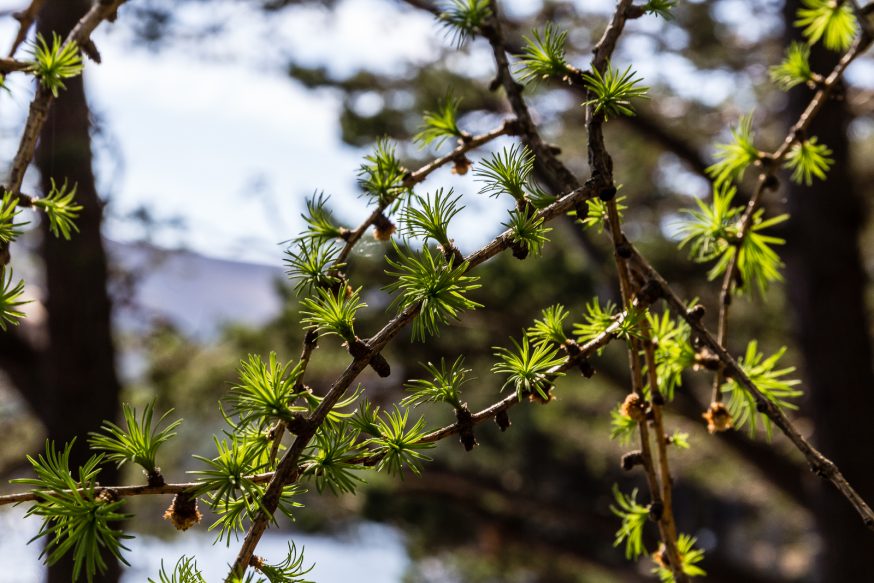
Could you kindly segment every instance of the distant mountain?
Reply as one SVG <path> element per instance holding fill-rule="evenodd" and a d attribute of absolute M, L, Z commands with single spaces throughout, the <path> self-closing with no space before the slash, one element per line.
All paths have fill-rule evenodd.
<path fill-rule="evenodd" d="M 151 321 L 162 319 L 168 321 L 187 334 L 202 340 L 213 339 L 224 323 L 240 322 L 255 326 L 266 323 L 278 314 L 281 308 L 281 299 L 277 291 L 277 281 L 285 279 L 281 268 L 207 257 L 187 250 L 165 250 L 141 244 L 122 243 L 106 240 L 106 246 L 119 282 L 113 290 L 117 305 L 116 325 L 123 331 L 134 331 L 142 329 Z"/>

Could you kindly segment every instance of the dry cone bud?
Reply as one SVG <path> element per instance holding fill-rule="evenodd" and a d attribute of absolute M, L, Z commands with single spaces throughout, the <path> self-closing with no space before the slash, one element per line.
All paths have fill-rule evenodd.
<path fill-rule="evenodd" d="M 733 424 L 732 416 L 725 405 L 720 402 L 713 402 L 702 416 L 707 422 L 707 428 L 710 433 L 722 432 L 732 428 Z"/>
<path fill-rule="evenodd" d="M 180 493 L 175 495 L 171 504 L 165 512 L 163 518 L 171 522 L 177 530 L 184 531 L 200 522 L 202 515 L 197 506 L 197 498 L 185 493 Z"/>
<path fill-rule="evenodd" d="M 647 408 L 647 403 L 642 397 L 634 393 L 632 393 L 627 396 L 620 409 L 620 413 L 627 417 L 639 422 L 646 420 Z"/>

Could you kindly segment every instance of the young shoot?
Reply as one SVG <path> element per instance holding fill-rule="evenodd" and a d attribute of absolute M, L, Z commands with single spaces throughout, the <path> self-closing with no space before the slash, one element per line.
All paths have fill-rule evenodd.
<path fill-rule="evenodd" d="M 647 98 L 648 87 L 639 85 L 643 80 L 635 77 L 636 73 L 632 71 L 630 65 L 623 71 L 616 69 L 608 62 L 606 69 L 602 72 L 596 69 L 583 75 L 588 90 L 591 97 L 581 105 L 586 106 L 593 106 L 595 115 L 603 115 L 605 121 L 611 117 L 632 116 L 636 115 L 630 101 L 636 98 Z"/>
<path fill-rule="evenodd" d="M 17 326 L 19 322 L 25 315 L 19 308 L 23 305 L 30 302 L 28 300 L 22 300 L 24 293 L 24 281 L 20 280 L 14 285 L 12 284 L 13 278 L 13 274 L 12 270 L 4 267 L 0 267 L 0 329 L 7 332 L 8 326 Z"/>
<path fill-rule="evenodd" d="M 514 350 L 503 347 L 493 347 L 494 354 L 499 360 L 491 369 L 493 373 L 507 375 L 507 379 L 500 389 L 504 391 L 508 386 L 512 386 L 520 400 L 527 395 L 536 395 L 544 401 L 550 401 L 550 394 L 555 378 L 563 376 L 565 372 L 558 370 L 567 360 L 558 356 L 558 349 L 545 343 L 531 345 L 528 337 L 523 335 L 521 344 L 511 337 Z"/>
<path fill-rule="evenodd" d="M 66 79 L 75 77 L 81 74 L 83 67 L 78 45 L 74 42 L 63 43 L 62 39 L 58 34 L 53 32 L 51 45 L 49 45 L 41 34 L 37 35 L 33 50 L 34 61 L 31 66 L 31 71 L 39 79 L 41 84 L 52 93 L 53 97 L 58 98 L 60 90 L 66 88 L 63 82 Z"/>
<path fill-rule="evenodd" d="M 714 155 L 716 162 L 707 168 L 706 172 L 714 181 L 715 188 L 719 188 L 728 183 L 740 180 L 743 176 L 746 168 L 760 159 L 761 153 L 753 143 L 754 135 L 752 131 L 752 115 L 741 116 L 737 128 L 731 128 L 732 142 L 725 144 L 718 144 Z"/>
<path fill-rule="evenodd" d="M 150 482 L 156 481 L 159 486 L 164 480 L 158 477 L 159 471 L 156 461 L 156 456 L 160 447 L 176 435 L 175 430 L 182 422 L 181 418 L 172 422 L 162 429 L 157 429 L 173 411 L 172 408 L 163 414 L 153 426 L 152 422 L 155 402 L 153 401 L 145 406 L 139 419 L 137 419 L 136 409 L 127 403 L 121 404 L 126 427 L 122 428 L 112 422 L 104 421 L 102 428 L 103 434 L 94 432 L 90 433 L 89 444 L 92 449 L 107 452 L 106 460 L 117 463 L 118 468 L 128 461 L 138 464 L 146 471 Z"/>
<path fill-rule="evenodd" d="M 559 31 L 553 24 L 549 23 L 544 27 L 543 31 L 533 30 L 531 37 L 523 37 L 525 43 L 519 65 L 520 80 L 524 83 L 532 83 L 542 79 L 547 79 L 551 77 L 560 78 L 567 74 L 568 66 L 565 57 L 566 31 Z"/>
<path fill-rule="evenodd" d="M 479 192 L 495 197 L 503 194 L 508 194 L 518 201 L 524 201 L 528 180 L 534 170 L 534 157 L 528 147 L 515 144 L 509 148 L 505 148 L 499 152 L 493 153 L 490 159 L 482 161 L 481 166 L 475 170 L 474 174 L 476 178 L 485 184 Z"/>
<path fill-rule="evenodd" d="M 302 324 L 323 334 L 327 335 L 334 334 L 349 342 L 355 340 L 354 323 L 357 311 L 367 306 L 360 298 L 361 288 L 351 291 L 345 287 L 340 287 L 336 292 L 322 288 L 318 288 L 318 298 L 305 298 L 300 302 L 301 308 Z"/>
<path fill-rule="evenodd" d="M 773 82 L 779 86 L 782 90 L 786 91 L 798 85 L 808 83 L 814 79 L 814 75 L 811 69 L 809 61 L 810 53 L 810 46 L 804 43 L 794 42 L 787 48 L 785 59 L 778 65 L 770 68 L 770 77 Z"/>
<path fill-rule="evenodd" d="M 413 141 L 417 143 L 422 147 L 433 145 L 438 148 L 449 138 L 462 138 L 464 134 L 457 124 L 457 117 L 460 100 L 447 96 L 439 102 L 434 110 L 425 112 L 423 118 L 423 124 L 418 133 L 414 136 Z"/>
<path fill-rule="evenodd" d="M 643 542 L 643 529 L 649 519 L 649 508 L 641 505 L 636 501 L 638 490 L 634 489 L 629 497 L 619 490 L 618 486 L 614 484 L 613 492 L 616 505 L 611 505 L 610 509 L 612 513 L 620 518 L 622 522 L 620 529 L 617 531 L 614 542 L 614 547 L 625 544 L 625 558 L 634 561 L 646 552 Z"/>
<path fill-rule="evenodd" d="M 401 401 L 401 405 L 407 407 L 412 405 L 417 406 L 424 403 L 446 403 L 457 409 L 462 408 L 461 387 L 474 378 L 468 376 L 472 369 L 464 368 L 464 356 L 459 356 L 451 364 L 447 364 L 445 359 L 441 358 L 439 366 L 429 362 L 422 365 L 433 379 L 412 379 L 405 384 L 406 391 L 412 393 Z"/>
<path fill-rule="evenodd" d="M 818 144 L 816 136 L 797 142 L 793 145 L 786 157 L 785 167 L 792 170 L 792 180 L 799 184 L 803 183 L 808 186 L 812 185 L 814 176 L 821 180 L 825 180 L 827 172 L 834 163 L 831 150 L 824 144 Z"/>
<path fill-rule="evenodd" d="M 786 352 L 785 346 L 767 359 L 758 349 L 757 340 L 752 340 L 748 344 L 745 354 L 738 361 L 744 372 L 769 401 L 781 409 L 797 410 L 797 405 L 789 400 L 802 396 L 803 392 L 795 388 L 801 381 L 785 377 L 795 371 L 795 367 L 778 368 L 779 361 Z M 737 381 L 730 378 L 722 387 L 723 393 L 729 396 L 728 408 L 736 428 L 747 426 L 751 438 L 761 425 L 770 440 L 772 433 L 772 421 L 757 407 L 756 398 Z"/>
<path fill-rule="evenodd" d="M 536 344 L 547 343 L 563 344 L 567 341 L 567 337 L 564 331 L 564 322 L 570 314 L 562 304 L 555 304 L 542 310 L 540 319 L 536 320 L 532 326 L 527 329 L 526 333 L 527 337 L 533 340 Z"/>
<path fill-rule="evenodd" d="M 49 194 L 42 198 L 33 199 L 33 206 L 42 209 L 48 218 L 50 230 L 55 237 L 61 237 L 70 240 L 72 231 L 78 232 L 78 228 L 74 223 L 83 207 L 74 203 L 77 186 L 74 184 L 68 191 L 68 184 L 66 180 L 59 188 L 51 178 L 51 188 Z"/>
<path fill-rule="evenodd" d="M 840 2 L 833 0 L 802 0 L 803 7 L 798 9 L 797 18 L 794 23 L 795 27 L 803 28 L 802 33 L 807 40 L 809 44 L 813 45 L 822 39 L 825 47 L 834 51 L 844 51 L 848 49 L 856 35 L 858 29 L 858 25 L 850 2 Z"/>
<path fill-rule="evenodd" d="M 404 226 L 404 231 L 407 236 L 424 239 L 426 241 L 433 240 L 446 250 L 454 246 L 448 234 L 449 223 L 464 207 L 458 205 L 462 195 L 453 196 L 454 192 L 451 188 L 444 194 L 443 188 L 439 188 L 433 195 L 420 196 L 416 194 L 411 195 L 409 202 L 404 208 L 402 218 Z"/>
<path fill-rule="evenodd" d="M 377 418 L 378 434 L 364 443 L 374 448 L 373 455 L 378 456 L 380 460 L 376 467 L 378 471 L 387 470 L 389 474 L 397 475 L 403 478 L 403 471 L 405 467 L 417 476 L 421 474 L 420 462 L 431 460 L 421 451 L 432 448 L 437 444 L 430 442 L 420 442 L 426 433 L 424 418 L 419 418 L 412 427 L 408 428 L 409 409 L 400 410 L 396 405 L 392 411 L 385 411 Z"/>
<path fill-rule="evenodd" d="M 459 48 L 469 39 L 478 34 L 492 15 L 489 0 L 450 0 L 438 17 L 447 34 L 451 38 L 454 45 Z"/>
<path fill-rule="evenodd" d="M 463 311 L 482 307 L 482 305 L 469 299 L 466 295 L 482 286 L 476 283 L 478 276 L 465 275 L 468 267 L 466 262 L 456 266 L 452 257 L 447 261 L 443 256 L 424 246 L 420 253 L 404 251 L 393 241 L 394 251 L 398 259 L 386 258 L 392 269 L 385 272 L 395 280 L 383 288 L 391 293 L 400 292 L 391 305 L 399 313 L 413 306 L 418 306 L 418 312 L 414 319 L 412 329 L 412 339 L 423 341 L 430 335 L 438 335 L 440 325 L 449 323 L 451 319 L 458 319 Z"/>

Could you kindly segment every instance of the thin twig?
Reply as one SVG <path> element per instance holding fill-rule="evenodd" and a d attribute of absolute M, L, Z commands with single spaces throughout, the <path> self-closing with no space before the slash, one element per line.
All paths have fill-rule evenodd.
<path fill-rule="evenodd" d="M 449 153 L 434 160 L 407 175 L 404 179 L 404 187 L 410 187 L 423 181 L 433 172 L 443 166 L 461 159 L 469 152 L 499 137 L 516 133 L 516 120 L 508 119 L 503 122 L 501 126 L 481 135 L 471 137 L 466 140 L 461 140 L 458 146 Z M 368 218 L 355 229 L 349 233 L 345 240 L 345 244 L 338 255 L 335 264 L 342 264 L 347 258 L 354 247 L 368 229 L 376 222 L 378 218 L 393 201 L 387 201 L 378 205 Z"/>
<path fill-rule="evenodd" d="M 296 480 L 299 474 L 299 458 L 331 410 L 356 378 L 367 366 L 372 358 L 377 354 L 417 315 L 421 304 L 417 303 L 409 306 L 393 318 L 376 334 L 365 342 L 370 351 L 354 359 L 334 382 L 316 410 L 302 422 L 295 439 L 278 464 L 274 477 L 267 486 L 262 503 L 262 508 L 252 522 L 246 534 L 240 550 L 226 580 L 228 583 L 245 572 L 254 551 L 269 523 L 270 518 L 277 507 L 283 486 Z M 567 212 L 593 195 L 593 189 L 584 187 L 567 194 L 549 206 L 538 212 L 536 216 L 546 222 Z M 508 229 L 483 247 L 466 258 L 468 271 L 510 247 L 513 240 L 513 232 Z"/>
<path fill-rule="evenodd" d="M 790 441 L 804 456 L 813 472 L 829 480 L 857 511 L 868 528 L 874 530 L 874 513 L 844 477 L 837 466 L 809 443 L 785 415 L 749 378 L 734 358 L 716 339 L 695 314 L 690 313 L 685 304 L 663 278 L 634 247 L 630 245 L 634 267 L 640 271 L 643 276 L 658 284 L 671 310 L 689 324 L 701 342 L 715 353 L 725 368 L 727 374 L 744 387 L 755 398 L 757 410 L 763 413 L 788 437 Z"/>
<path fill-rule="evenodd" d="M 26 9 L 13 13 L 13 17 L 19 21 L 19 28 L 8 55 L 10 58 L 14 56 L 17 50 L 26 38 L 29 30 L 35 21 L 45 0 L 32 0 Z"/>

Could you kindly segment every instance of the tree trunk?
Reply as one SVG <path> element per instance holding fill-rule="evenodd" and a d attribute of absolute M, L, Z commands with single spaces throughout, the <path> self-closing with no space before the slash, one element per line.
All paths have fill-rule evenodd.
<path fill-rule="evenodd" d="M 97 195 L 92 167 L 89 112 L 82 81 L 80 77 L 65 81 L 66 88 L 53 105 L 41 135 L 36 157 L 43 192 L 49 192 L 51 179 L 77 185 L 77 201 L 84 207 L 77 222 L 80 232 L 69 241 L 51 236 L 44 220 L 42 252 L 46 274 L 48 325 L 50 342 L 44 363 L 48 394 L 45 415 L 49 438 L 61 444 L 79 435 L 79 441 L 71 459 L 71 467 L 76 468 L 89 456 L 84 436 L 98 428 L 102 420 L 116 418 L 120 385 L 116 374 L 110 316 L 111 308 L 107 290 L 107 262 L 101 238 L 102 203 Z M 91 3 L 80 0 L 47 2 L 38 21 L 37 30 L 47 39 L 55 31 L 64 36 L 87 10 Z M 69 556 L 49 570 L 49 583 L 70 583 L 72 563 Z M 110 572 L 94 581 L 109 582 L 118 581 L 119 569 L 116 561 L 107 557 Z M 100 482 L 115 483 L 118 473 L 107 467 L 101 474 Z"/>
<path fill-rule="evenodd" d="M 795 332 L 804 363 L 803 375 L 808 394 L 808 403 L 816 431 L 813 437 L 818 447 L 837 464 L 867 502 L 874 502 L 874 469 L 869 448 L 874 442 L 874 426 L 869 415 L 874 409 L 874 374 L 872 370 L 869 326 L 864 303 L 866 279 L 857 242 L 866 217 L 860 190 L 853 183 L 850 166 L 850 147 L 847 130 L 850 116 L 843 99 L 831 99 L 815 119 L 809 133 L 832 149 L 835 162 L 825 182 L 817 181 L 810 187 L 796 185 L 785 180 L 791 217 L 785 254 L 788 298 L 795 317 Z M 874 539 L 856 514 L 828 483 L 820 482 L 817 486 L 815 514 L 823 541 L 818 580 L 828 582 L 870 580 L 870 560 L 874 550 Z M 827 75 L 840 56 L 817 45 L 811 52 L 812 70 Z M 789 94 L 788 123 L 794 123 L 810 99 L 811 90 L 798 87 Z M 786 6 L 787 42 L 796 39 L 797 30 L 791 25 L 800 2 L 792 0 Z"/>

